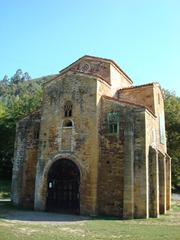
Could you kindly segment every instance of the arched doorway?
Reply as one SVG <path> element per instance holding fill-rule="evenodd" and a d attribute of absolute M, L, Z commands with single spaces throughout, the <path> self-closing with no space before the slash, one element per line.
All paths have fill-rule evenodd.
<path fill-rule="evenodd" d="M 47 189 L 47 194 L 46 209 L 49 211 L 51 211 L 69 213 L 74 213 L 78 214 L 79 213 L 80 203 L 79 188 L 80 180 L 80 173 L 79 169 L 76 164 L 72 161 L 67 159 L 63 159 L 61 160 L 57 160 L 51 167 L 48 174 Z"/>

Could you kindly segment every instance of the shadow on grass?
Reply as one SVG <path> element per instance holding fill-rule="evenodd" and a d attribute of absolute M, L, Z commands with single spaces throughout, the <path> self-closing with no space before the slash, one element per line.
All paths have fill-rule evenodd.
<path fill-rule="evenodd" d="M 92 220 L 96 221 L 100 220 L 105 221 L 122 221 L 125 219 L 119 218 L 121 217 L 102 215 L 98 216 L 91 216 L 77 215 L 67 214 L 46 212 L 34 211 L 32 209 L 26 208 L 27 209 L 13 206 L 10 200 L 8 201 L 0 200 L 0 219 L 13 220 L 19 221 L 36 222 L 40 223 L 41 222 L 57 222 L 71 222 L 88 220 Z"/>
<path fill-rule="evenodd" d="M 101 215 L 99 216 L 91 216 L 77 215 L 67 214 L 46 212 L 34 211 L 33 210 L 29 208 L 15 207 L 10 200 L 10 199 L 5 201 L 5 200 L 0 199 L 0 216 L 1 220 L 4 216 L 5 219 L 12 220 L 32 221 L 44 221 L 42 222 L 51 221 L 73 221 L 92 220 L 104 220 L 108 221 L 117 220 L 123 220 L 122 218 L 114 216 Z M 8 214 L 5 214 L 3 213 L 7 213 Z M 2 218 L 2 212 L 3 216 Z"/>
<path fill-rule="evenodd" d="M 99 216 L 94 216 L 93 215 L 92 220 L 108 220 L 106 221 L 110 220 L 109 221 L 115 220 L 119 220 L 117 221 L 122 220 L 123 220 L 123 218 L 116 216 L 102 215 L 97 215 Z"/>
<path fill-rule="evenodd" d="M 57 213 L 46 212 L 34 211 L 32 209 L 22 208 L 18 208 L 14 206 L 13 205 L 10 200 L 11 199 L 0 199 L 0 219 L 3 220 L 13 220 L 18 221 L 29 222 L 34 223 L 32 222 L 43 223 L 47 222 L 50 223 L 72 223 L 78 221 L 93 220 L 114 221 L 125 221 L 122 218 L 114 216 L 108 216 L 104 215 L 96 216 L 87 216 Z M 173 201 L 171 211 L 167 213 L 171 215 L 171 212 L 180 212 L 180 202 L 178 199 L 177 201 Z M 138 220 L 142 220 L 147 221 L 147 219 L 135 219 Z M 166 217 L 166 215 L 161 215 L 161 220 L 163 216 Z M 150 220 L 154 220 L 156 219 L 152 219 Z"/>
<path fill-rule="evenodd" d="M 56 222 L 54 223 L 60 222 L 64 223 L 67 222 L 69 223 L 78 221 L 82 221 L 91 219 L 91 217 L 87 216 L 75 215 L 67 214 L 53 213 L 47 212 L 33 211 L 32 209 L 24 208 L 20 208 L 13 206 L 13 205 L 10 200 L 5 201 L 5 200 L 0 199 L 0 219 L 3 220 L 10 220 L 30 222 L 35 222 L 42 223 L 46 222 L 51 223 Z"/>

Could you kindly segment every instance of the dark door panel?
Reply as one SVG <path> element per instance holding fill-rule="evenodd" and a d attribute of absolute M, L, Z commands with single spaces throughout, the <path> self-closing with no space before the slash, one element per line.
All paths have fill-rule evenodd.
<path fill-rule="evenodd" d="M 47 202 L 46 206 L 48 211 L 64 212 L 69 213 L 79 213 L 79 207 L 80 203 L 79 194 L 79 189 L 80 175 L 79 170 L 75 163 L 70 160 L 66 160 L 62 159 L 64 160 L 59 160 L 53 164 L 49 172 L 48 177 L 48 191 Z"/>

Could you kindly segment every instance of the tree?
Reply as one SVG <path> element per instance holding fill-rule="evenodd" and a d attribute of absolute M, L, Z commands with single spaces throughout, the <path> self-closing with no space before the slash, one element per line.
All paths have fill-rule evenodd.
<path fill-rule="evenodd" d="M 41 106 L 42 98 L 42 89 L 41 82 L 39 81 L 30 80 L 30 76 L 27 72 L 23 73 L 22 69 L 18 69 L 14 75 L 10 79 L 6 75 L 0 83 L 0 137 L 1 135 L 0 142 L 0 178 L 11 178 L 12 163 L 14 148 L 15 134 L 16 122 L 23 117 Z"/>
<path fill-rule="evenodd" d="M 167 140 L 167 144 L 168 152 L 172 159 L 172 183 L 173 189 L 180 190 L 180 98 L 175 95 L 176 94 L 165 89 L 165 112 L 166 122 Z"/>
<path fill-rule="evenodd" d="M 9 79 L 7 75 L 6 74 L 3 78 L 2 83 L 6 84 L 7 86 Z"/>

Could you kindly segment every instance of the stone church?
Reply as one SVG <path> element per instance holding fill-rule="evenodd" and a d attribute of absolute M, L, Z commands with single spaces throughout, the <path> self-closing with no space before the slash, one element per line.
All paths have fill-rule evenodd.
<path fill-rule="evenodd" d="M 158 83 L 150 83 L 133 87 L 133 80 L 112 60 L 85 55 L 55 75 L 45 77 L 43 89 L 43 102 L 40 110 L 32 113 L 19 121 L 17 125 L 12 182 L 12 200 L 15 205 L 32 208 L 36 210 L 92 215 L 111 215 L 126 219 L 156 217 L 164 213 L 170 208 L 171 194 L 171 160 L 166 151 L 166 143 L 164 113 L 163 93 Z"/>

